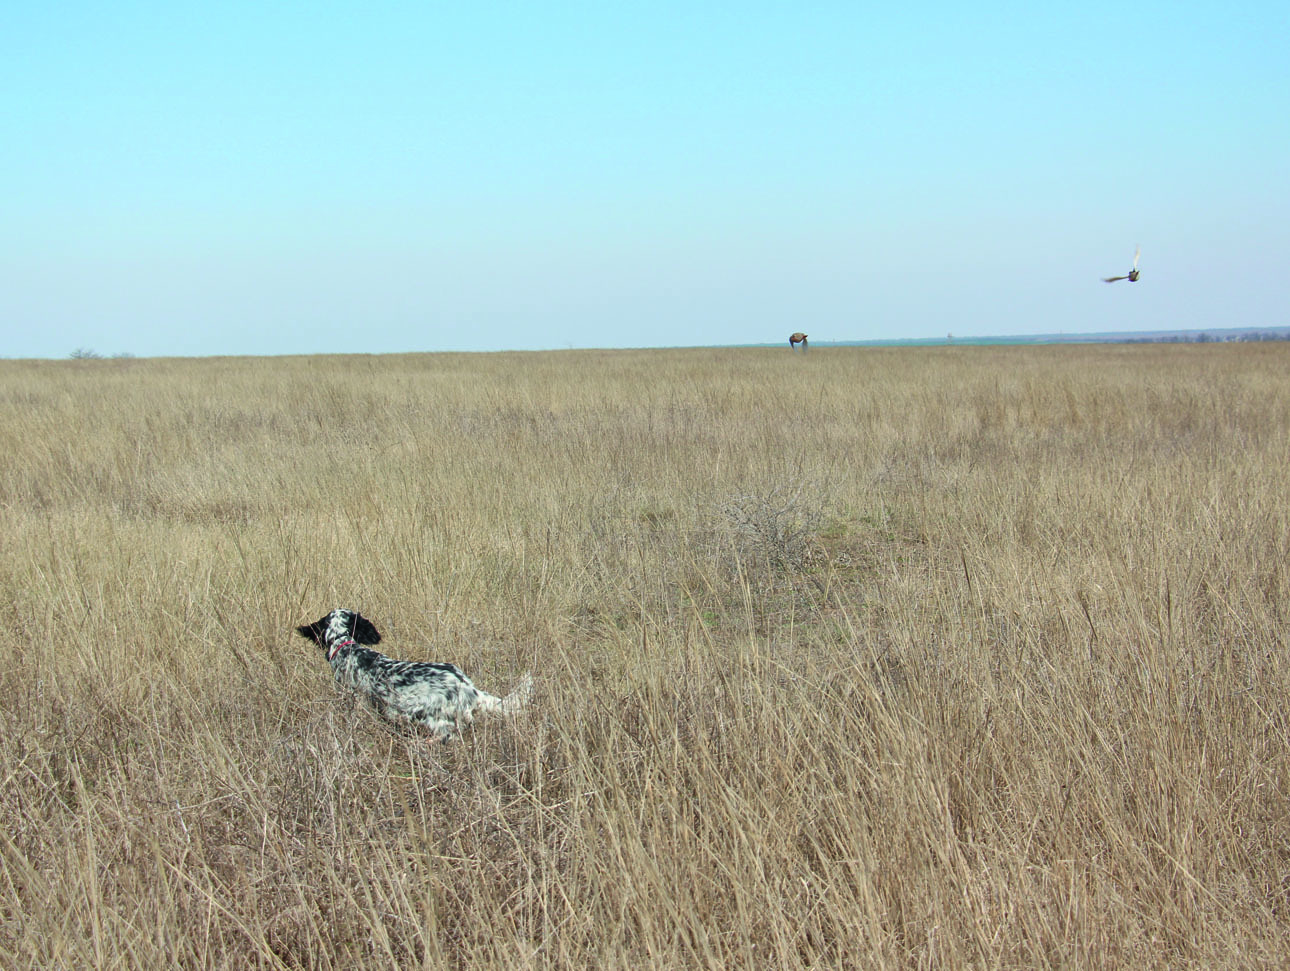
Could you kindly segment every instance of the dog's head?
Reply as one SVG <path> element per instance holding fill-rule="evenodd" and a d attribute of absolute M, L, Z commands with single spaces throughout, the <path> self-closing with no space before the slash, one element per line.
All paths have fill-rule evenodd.
<path fill-rule="evenodd" d="M 377 628 L 357 611 L 345 609 L 336 609 L 313 623 L 297 627 L 295 632 L 325 648 L 338 641 L 349 638 L 362 645 L 374 645 L 380 642 L 381 636 Z"/>

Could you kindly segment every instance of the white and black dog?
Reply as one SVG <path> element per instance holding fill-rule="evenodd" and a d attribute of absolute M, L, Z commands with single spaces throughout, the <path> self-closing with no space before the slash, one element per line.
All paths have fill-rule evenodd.
<path fill-rule="evenodd" d="M 504 698 L 480 690 L 457 667 L 449 663 L 397 661 L 367 646 L 379 643 L 382 637 L 375 626 L 355 610 L 336 609 L 312 624 L 297 627 L 297 633 L 324 647 L 336 682 L 363 695 L 378 713 L 393 723 L 411 723 L 428 728 L 438 740 L 448 740 L 478 712 L 515 712 L 525 705 L 532 692 L 532 678 L 526 674 L 515 690 Z"/>

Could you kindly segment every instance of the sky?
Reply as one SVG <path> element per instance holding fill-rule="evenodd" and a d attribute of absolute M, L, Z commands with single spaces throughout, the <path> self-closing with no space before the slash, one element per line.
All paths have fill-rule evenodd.
<path fill-rule="evenodd" d="M 1290 325 L 1290 3 L 1107 3 L 651 3 L 222 2 L 8 3 L 0 13 L 0 358 L 66 357 L 78 350 L 146 357 L 717 345 L 780 342 L 797 330 L 830 341 Z M 1105 285 L 1099 278 L 1126 272 L 1141 245 L 1141 280 Z"/>

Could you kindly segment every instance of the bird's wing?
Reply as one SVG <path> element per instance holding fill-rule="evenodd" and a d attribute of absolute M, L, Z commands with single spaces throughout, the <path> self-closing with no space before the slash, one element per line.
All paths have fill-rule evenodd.
<path fill-rule="evenodd" d="M 1118 281 L 1128 278 L 1125 276 L 1115 276 L 1108 278 L 1103 278 L 1103 282 L 1109 283 Z"/>
<path fill-rule="evenodd" d="M 1135 253 L 1133 265 L 1133 269 L 1137 269 L 1140 256 L 1140 246 L 1135 248 Z"/>

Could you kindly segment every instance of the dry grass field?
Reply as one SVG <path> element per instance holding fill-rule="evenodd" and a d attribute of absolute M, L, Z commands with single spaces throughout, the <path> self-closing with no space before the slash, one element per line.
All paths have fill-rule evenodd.
<path fill-rule="evenodd" d="M 6 968 L 631 969 L 1283 967 L 1290 963 L 1290 483 L 1290 344 L 994 348 L 699 350 L 261 359 L 0 361 L 0 609 L 5 620 L 0 685 L 0 965 Z M 357 607 L 382 628 L 390 655 L 453 662 L 499 694 L 532 670 L 536 703 L 518 718 L 486 721 L 442 747 L 390 730 L 334 687 L 322 654 L 291 631 L 335 606 Z"/>

